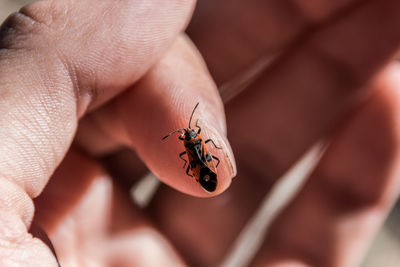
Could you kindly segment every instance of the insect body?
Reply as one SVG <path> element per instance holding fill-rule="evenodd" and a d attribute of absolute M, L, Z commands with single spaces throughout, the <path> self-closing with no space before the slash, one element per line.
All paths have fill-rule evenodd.
<path fill-rule="evenodd" d="M 184 169 L 189 161 L 186 171 L 187 175 L 196 179 L 200 184 L 207 192 L 214 192 L 218 184 L 217 179 L 216 169 L 221 161 L 215 156 L 211 155 L 205 145 L 210 142 L 217 148 L 222 149 L 216 145 L 212 139 L 204 141 L 200 134 L 201 130 L 198 124 L 198 119 L 196 122 L 197 132 L 191 128 L 191 121 L 194 113 L 199 103 L 197 103 L 191 114 L 189 121 L 189 125 L 187 129 L 183 128 L 173 131 L 163 138 L 163 140 L 177 132 L 182 133 L 178 138 L 184 142 L 185 151 L 179 154 L 179 157 L 185 162 L 183 167 Z M 181 156 L 187 154 L 188 161 Z M 218 161 L 215 166 L 213 160 Z M 188 172 L 191 171 L 191 174 Z"/>

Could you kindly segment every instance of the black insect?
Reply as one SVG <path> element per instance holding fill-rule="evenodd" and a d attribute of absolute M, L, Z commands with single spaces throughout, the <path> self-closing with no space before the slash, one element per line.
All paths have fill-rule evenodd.
<path fill-rule="evenodd" d="M 200 126 L 198 124 L 198 119 L 196 122 L 197 132 L 191 128 L 191 121 L 194 113 L 199 104 L 197 103 L 193 110 L 189 120 L 188 128 L 177 129 L 161 139 L 163 140 L 177 132 L 181 134 L 178 138 L 184 142 L 185 151 L 179 154 L 179 157 L 185 162 L 183 167 L 184 169 L 189 160 L 189 163 L 186 170 L 186 174 L 191 177 L 194 177 L 199 184 L 208 192 L 212 192 L 215 191 L 218 184 L 216 168 L 217 168 L 220 162 L 219 158 L 211 154 L 206 148 L 206 144 L 210 142 L 218 149 L 223 149 L 216 145 L 212 139 L 204 141 L 200 134 L 201 130 Z M 187 154 L 188 161 L 181 156 Z M 215 166 L 213 160 L 218 161 Z"/>

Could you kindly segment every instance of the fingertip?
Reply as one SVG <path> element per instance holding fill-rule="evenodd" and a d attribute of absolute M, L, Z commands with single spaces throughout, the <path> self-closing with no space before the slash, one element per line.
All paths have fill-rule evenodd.
<path fill-rule="evenodd" d="M 193 47 L 185 38 L 180 38 L 161 61 L 133 88 L 120 97 L 118 103 L 120 116 L 124 122 L 125 127 L 135 149 L 154 174 L 167 184 L 187 194 L 200 197 L 210 197 L 220 194 L 228 188 L 232 178 L 236 173 L 233 153 L 226 136 L 226 124 L 223 104 L 217 89 L 197 51 Z M 219 166 L 215 170 L 217 182 L 216 187 L 203 188 L 199 182 L 199 177 L 192 178 L 186 174 L 186 169 L 182 168 L 184 161 L 179 158 L 179 154 L 186 150 L 183 142 L 173 135 L 169 136 L 171 132 L 183 128 L 187 129 L 192 112 L 197 103 L 199 103 L 191 122 L 191 127 L 195 128 L 197 119 L 201 128 L 201 135 L 204 142 L 211 138 L 216 145 L 222 147 L 222 149 L 215 148 L 212 143 L 204 144 L 204 148 L 219 160 Z M 213 164 L 217 165 L 217 159 Z M 184 157 L 189 161 L 192 159 Z"/>
<path fill-rule="evenodd" d="M 159 145 L 164 155 L 152 170 L 159 178 L 169 185 L 185 193 L 198 197 L 212 197 L 221 194 L 230 186 L 232 178 L 236 175 L 236 167 L 232 150 L 223 128 L 221 129 L 220 124 L 216 118 L 209 120 L 210 116 L 206 115 L 211 112 L 200 102 L 197 110 L 193 117 L 193 121 L 198 121 L 198 125 L 201 129 L 200 136 L 203 142 L 201 148 L 204 149 L 204 153 L 212 155 L 212 161 L 209 168 L 204 168 L 209 176 L 209 181 L 204 181 L 203 175 L 196 174 L 195 167 L 192 171 L 190 168 L 187 175 L 187 164 L 185 168 L 181 168 L 184 162 L 179 157 L 180 153 L 190 150 L 190 148 L 185 147 L 185 143 L 176 136 L 165 139 Z M 165 128 L 177 124 L 175 128 L 171 128 L 166 131 L 172 131 L 177 127 L 188 126 L 191 110 L 188 109 L 169 119 L 167 123 L 160 128 Z M 192 160 L 198 160 L 186 156 L 188 152 L 184 157 L 190 165 Z M 170 106 L 170 110 L 163 113 L 169 117 L 168 113 L 175 109 Z M 190 107 L 189 103 L 183 106 Z M 195 175 L 191 178 L 189 175 Z"/>

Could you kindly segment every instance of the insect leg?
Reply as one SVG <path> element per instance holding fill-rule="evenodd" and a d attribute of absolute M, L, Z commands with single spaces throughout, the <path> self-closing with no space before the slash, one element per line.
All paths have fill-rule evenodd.
<path fill-rule="evenodd" d="M 201 128 L 198 124 L 199 118 L 196 122 L 196 126 L 198 129 L 197 135 L 198 134 L 200 134 L 201 130 Z"/>
<path fill-rule="evenodd" d="M 186 140 L 181 136 L 180 136 L 177 138 L 183 141 Z"/>
<path fill-rule="evenodd" d="M 220 159 L 218 157 L 214 156 L 212 156 L 212 158 L 218 161 L 216 165 L 216 169 L 217 168 L 220 162 Z"/>
<path fill-rule="evenodd" d="M 185 153 L 186 155 L 186 151 L 185 151 L 181 153 L 180 152 L 179 157 L 186 162 L 184 163 L 183 167 L 184 169 L 187 163 L 187 160 L 182 157 Z"/>
<path fill-rule="evenodd" d="M 190 165 L 189 164 L 186 170 L 186 174 L 191 177 L 195 177 L 193 175 L 189 174 Z"/>
<path fill-rule="evenodd" d="M 209 143 L 207 142 L 212 142 L 215 148 L 219 149 L 223 149 L 222 148 L 217 146 L 212 139 L 209 139 L 205 141 L 205 144 Z"/>
<path fill-rule="evenodd" d="M 162 140 L 166 139 L 167 138 L 173 134 L 177 132 L 180 132 L 183 136 L 185 129 L 183 128 L 179 129 L 178 129 L 172 132 L 171 132 L 167 135 L 162 138 Z"/>

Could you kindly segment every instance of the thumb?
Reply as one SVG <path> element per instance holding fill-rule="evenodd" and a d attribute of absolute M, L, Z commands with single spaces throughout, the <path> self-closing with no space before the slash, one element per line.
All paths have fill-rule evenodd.
<path fill-rule="evenodd" d="M 193 8 L 194 1 L 165 1 L 161 0 L 151 1 L 124 0 L 117 3 L 113 1 L 78 0 L 66 1 L 47 0 L 35 2 L 9 17 L 0 30 L 0 156 L 0 183 L 4 183 L 0 197 L 0 237 L 2 244 L 8 244 L 0 250 L 0 265 L 9 266 L 11 262 L 20 262 L 22 255 L 29 258 L 29 265 L 46 266 L 44 259 L 49 259 L 48 265 L 55 264 L 50 251 L 43 249 L 44 244 L 30 237 L 26 231 L 32 219 L 33 213 L 33 205 L 31 199 L 40 194 L 49 178 L 68 150 L 76 129 L 78 118 L 83 115 L 88 107 L 96 107 L 118 94 L 137 81 L 159 58 L 168 48 L 185 26 Z M 44 264 L 33 264 L 35 258 Z"/>

